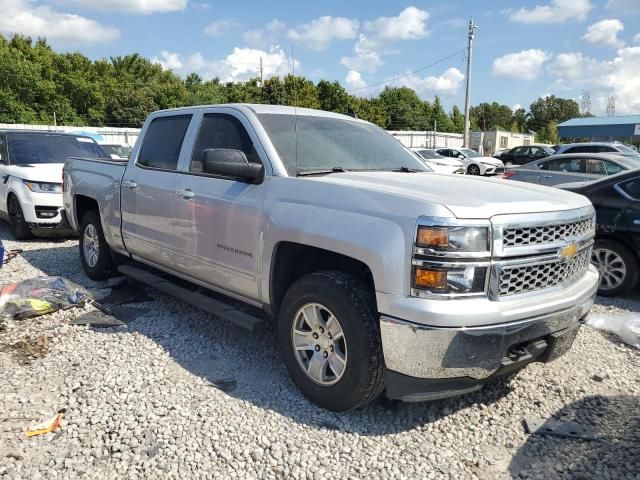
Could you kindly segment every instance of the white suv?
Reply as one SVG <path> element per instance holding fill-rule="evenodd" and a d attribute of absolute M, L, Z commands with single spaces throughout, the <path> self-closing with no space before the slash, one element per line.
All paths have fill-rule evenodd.
<path fill-rule="evenodd" d="M 78 157 L 99 158 L 104 156 L 102 149 L 89 137 L 59 133 L 24 131 L 0 131 L 0 217 L 9 221 L 13 233 L 16 239 L 28 239 L 35 233 L 55 232 L 60 233 L 72 233 L 63 217 L 62 208 L 62 166 L 69 157 Z"/>

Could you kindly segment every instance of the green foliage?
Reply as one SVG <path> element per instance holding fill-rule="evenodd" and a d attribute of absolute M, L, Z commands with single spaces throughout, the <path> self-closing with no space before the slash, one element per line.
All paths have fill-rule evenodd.
<path fill-rule="evenodd" d="M 154 110 L 193 105 L 230 103 L 235 102 L 293 105 L 342 113 L 353 112 L 360 118 L 391 130 L 433 130 L 462 133 L 464 129 L 464 115 L 456 105 L 447 114 L 438 96 L 431 102 L 421 99 L 414 90 L 406 87 L 386 87 L 377 97 L 365 98 L 352 95 L 338 82 L 322 80 L 317 83 L 300 76 L 271 77 L 260 83 L 260 79 L 253 78 L 243 82 L 222 82 L 216 78 L 207 81 L 194 72 L 183 78 L 137 54 L 93 61 L 79 53 L 55 53 L 44 39 L 33 40 L 18 34 L 8 39 L 0 35 L 0 123 L 32 123 L 53 124 L 54 111 L 59 125 L 76 125 L 140 127 L 148 114 Z M 580 114 L 576 101 L 551 96 L 533 102 L 528 115 L 523 108 L 512 112 L 510 107 L 496 103 L 483 103 L 471 108 L 470 121 L 472 129 L 488 130 L 498 128 L 521 132 L 531 129 L 539 133 L 539 138 L 554 144 L 557 137 L 557 123 Z"/>

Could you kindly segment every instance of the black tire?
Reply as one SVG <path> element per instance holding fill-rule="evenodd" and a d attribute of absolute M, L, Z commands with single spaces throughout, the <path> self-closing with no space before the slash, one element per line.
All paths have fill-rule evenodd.
<path fill-rule="evenodd" d="M 338 271 L 322 271 L 306 275 L 298 280 L 288 289 L 280 309 L 278 327 L 278 340 L 285 364 L 293 381 L 306 397 L 321 407 L 334 411 L 343 411 L 361 407 L 369 403 L 379 396 L 385 386 L 385 369 L 374 293 L 361 281 L 355 277 Z M 292 341 L 292 330 L 297 314 L 302 307 L 311 303 L 320 304 L 328 309 L 340 322 L 347 348 L 346 362 L 344 372 L 337 382 L 331 385 L 322 385 L 313 381 L 298 362 Z"/>
<path fill-rule="evenodd" d="M 22 208 L 19 201 L 16 196 L 12 195 L 8 199 L 8 211 L 11 230 L 16 240 L 24 240 L 33 238 L 33 234 L 25 220 Z"/>
<path fill-rule="evenodd" d="M 481 173 L 480 167 L 478 165 L 472 164 L 468 166 L 467 170 L 467 174 L 479 176 Z"/>
<path fill-rule="evenodd" d="M 598 291 L 598 295 L 610 297 L 619 295 L 627 292 L 635 288 L 638 284 L 639 277 L 638 264 L 638 259 L 634 253 L 625 245 L 615 240 L 607 239 L 598 239 L 595 243 L 593 252 L 592 261 L 600 270 L 600 285 Z M 619 284 L 613 284 L 612 279 L 619 278 L 620 275 L 609 278 L 613 288 L 607 287 L 606 270 L 606 265 L 603 265 L 602 259 L 606 257 L 605 252 L 612 252 L 610 258 L 613 259 L 613 254 L 618 258 L 611 264 L 613 268 L 619 268 L 620 265 L 623 266 L 625 272 Z"/>
<path fill-rule="evenodd" d="M 97 211 L 93 210 L 86 213 L 82 219 L 80 228 L 79 247 L 80 258 L 83 269 L 88 277 L 93 280 L 99 281 L 108 279 L 114 271 L 114 264 L 110 248 L 107 243 L 103 232 L 99 215 Z M 96 238 L 98 247 L 95 262 L 87 259 L 85 252 L 85 243 L 88 239 L 85 235 L 89 230 L 93 234 L 89 237 Z"/>

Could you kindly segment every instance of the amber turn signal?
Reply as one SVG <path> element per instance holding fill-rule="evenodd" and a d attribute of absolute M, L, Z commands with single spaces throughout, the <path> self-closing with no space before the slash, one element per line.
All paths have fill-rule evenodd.
<path fill-rule="evenodd" d="M 446 248 L 449 244 L 449 231 L 445 228 L 419 227 L 417 235 L 417 246 Z"/>
<path fill-rule="evenodd" d="M 433 289 L 445 289 L 447 284 L 447 273 L 444 271 L 431 270 L 420 268 L 415 268 L 414 279 L 414 284 L 416 288 Z"/>

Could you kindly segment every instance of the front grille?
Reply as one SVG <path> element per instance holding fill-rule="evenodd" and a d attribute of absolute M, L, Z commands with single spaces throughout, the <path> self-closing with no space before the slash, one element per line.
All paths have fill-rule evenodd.
<path fill-rule="evenodd" d="M 525 227 L 505 228 L 503 232 L 503 247 L 507 248 L 555 243 L 571 237 L 582 237 L 588 234 L 594 227 L 594 217 L 570 223 L 554 225 Z"/>
<path fill-rule="evenodd" d="M 567 260 L 561 259 L 555 262 L 521 266 L 503 266 L 499 275 L 499 285 L 498 292 L 501 297 L 534 291 L 555 286 L 563 282 L 572 282 L 584 274 L 590 262 L 591 252 L 591 247 L 583 250 L 573 257 Z"/>
<path fill-rule="evenodd" d="M 504 167 L 497 167 L 494 172 L 494 173 L 499 174 L 504 173 L 505 169 Z"/>

